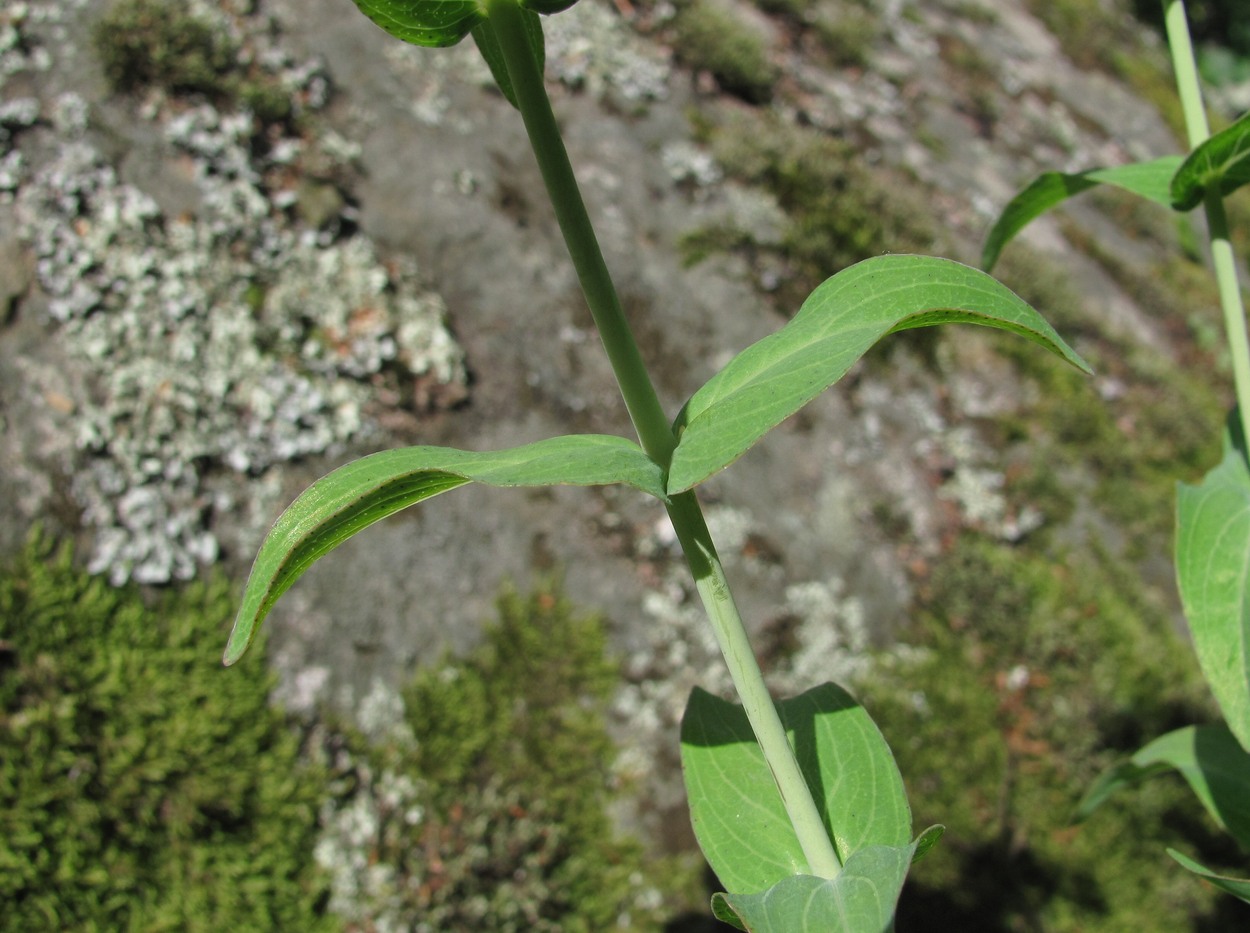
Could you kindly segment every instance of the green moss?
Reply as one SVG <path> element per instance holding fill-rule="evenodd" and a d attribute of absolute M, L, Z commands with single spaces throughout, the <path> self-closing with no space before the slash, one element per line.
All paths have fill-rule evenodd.
<path fill-rule="evenodd" d="M 708 117 L 700 132 L 729 177 L 770 191 L 791 220 L 780 247 L 752 243 L 759 252 L 777 253 L 785 262 L 787 275 L 775 293 L 781 309 L 793 314 L 819 282 L 852 263 L 886 251 L 922 250 L 932 244 L 934 233 L 928 210 L 916 184 L 903 176 L 865 166 L 851 145 L 812 129 L 792 125 L 773 115 L 732 113 L 727 116 Z M 744 242 L 750 242 L 750 231 L 740 231 Z"/>
<path fill-rule="evenodd" d="M 273 76 L 255 66 L 243 67 L 238 45 L 211 23 L 185 9 L 185 5 L 171 0 L 116 0 L 92 28 L 92 43 L 110 88 L 117 93 L 132 93 L 155 87 L 175 96 L 201 95 L 220 105 L 248 107 L 261 124 L 277 124 L 291 119 L 293 111 L 290 95 Z"/>
<path fill-rule="evenodd" d="M 223 636 L 234 609 L 231 589 L 220 582 L 189 587 L 146 604 L 135 588 L 116 590 L 74 568 L 68 550 L 36 542 L 0 580 L 0 895 L 8 928 L 25 930 L 174 929 L 191 931 L 335 929 L 336 923 L 324 914 L 326 887 L 311 858 L 320 800 L 320 775 L 299 763 L 299 742 L 267 700 L 272 680 L 258 661 L 227 672 L 218 661 Z"/>
<path fill-rule="evenodd" d="M 1090 380 L 1051 355 L 1017 341 L 997 340 L 999 347 L 1038 388 L 1039 403 L 1029 411 L 1003 424 L 1008 435 L 1034 443 L 1033 459 L 1047 472 L 1094 477 L 1086 505 L 1100 510 L 1124 533 L 1129 553 L 1138 557 L 1169 551 L 1176 480 L 1195 478 L 1217 463 L 1223 404 L 1209 365 L 1195 366 L 1193 354 L 1182 352 L 1179 365 L 1133 346 L 1098 329 L 1061 267 L 1012 246 L 998 270 L 1000 278 L 1043 314 L 1067 340 L 1074 343 L 1102 378 L 1115 380 L 1117 388 L 1114 398 L 1099 398 Z M 1178 342 L 1188 338 L 1189 326 L 1178 305 L 1157 311 L 1173 315 Z"/>
<path fill-rule="evenodd" d="M 864 7 L 850 4 L 840 4 L 836 6 L 821 6 L 812 17 L 812 25 L 821 45 L 828 53 L 835 64 L 846 67 L 863 67 L 868 64 L 873 43 L 880 37 L 882 27 L 877 15 Z"/>
<path fill-rule="evenodd" d="M 771 97 L 773 85 L 777 79 L 777 71 L 769 59 L 766 47 L 756 31 L 736 17 L 728 8 L 717 5 L 716 0 L 696 0 L 679 11 L 674 21 L 676 51 L 683 62 L 695 69 L 710 72 L 725 91 L 755 103 L 765 102 Z"/>
<path fill-rule="evenodd" d="M 202 19 L 185 11 L 183 5 L 160 0 L 118 0 L 94 26 L 93 41 L 111 88 L 121 92 L 131 92 L 151 86 L 161 87 L 175 93 L 201 93 L 218 98 L 226 96 L 236 50 L 228 40 Z"/>
<path fill-rule="evenodd" d="M 619 672 L 607 655 L 602 620 L 575 615 L 561 598 L 545 588 L 526 597 L 508 593 L 500 600 L 498 621 L 486 629 L 480 649 L 421 672 L 404 694 L 414 745 L 357 750 L 375 762 L 373 771 L 394 774 L 391 785 L 416 787 L 422 816 L 414 826 L 403 819 L 400 807 L 377 806 L 379 836 L 359 861 L 394 878 L 373 905 L 406 929 L 419 922 L 439 931 L 537 931 L 550 933 L 660 928 L 662 907 L 687 901 L 695 874 L 667 859 L 644 860 L 641 846 L 617 833 L 607 813 L 616 795 L 609 781 L 615 748 L 606 730 L 607 705 Z"/>
<path fill-rule="evenodd" d="M 1226 861 L 1233 855 L 1181 782 L 1163 780 L 1118 797 L 1081 827 L 1071 824 L 1077 801 L 1101 770 L 1155 736 L 1182 724 L 1212 717 L 1195 661 L 1174 631 L 1168 611 L 1146 596 L 1132 571 L 1099 550 L 1035 554 L 969 535 L 931 568 L 914 631 L 916 650 L 894 661 L 865 689 L 865 702 L 891 743 L 908 787 L 918 826 L 940 821 L 949 828 L 940 848 L 915 867 L 901 910 L 898 925 L 979 931 L 1107 931 L 1195 929 L 1198 918 L 1213 924 L 1229 910 L 1223 899 L 1178 871 L 1163 851 L 1170 844 Z"/>

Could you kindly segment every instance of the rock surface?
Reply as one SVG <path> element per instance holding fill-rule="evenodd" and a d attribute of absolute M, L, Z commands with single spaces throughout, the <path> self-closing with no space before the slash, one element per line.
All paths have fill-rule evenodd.
<path fill-rule="evenodd" d="M 150 583 L 188 577 L 216 560 L 241 573 L 267 524 L 304 484 L 352 455 L 404 442 L 495 449 L 567 432 L 631 433 L 514 111 L 494 89 L 471 43 L 437 53 L 399 45 L 342 0 L 225 0 L 197 5 L 293 98 L 305 120 L 271 127 L 258 148 L 250 114 L 202 99 L 107 93 L 89 31 L 109 5 L 95 0 L 32 0 L 0 11 L 0 375 L 1 547 L 12 549 L 36 519 L 82 534 L 93 570 Z M 981 437 L 978 420 L 1024 409 L 1033 389 L 976 333 L 930 364 L 906 344 L 883 365 L 863 365 L 704 488 L 745 616 L 758 631 L 800 620 L 801 648 L 776 676 L 836 676 L 868 639 L 884 642 L 907 610 L 913 569 L 963 525 L 1011 539 L 1027 534 L 1041 517 L 1003 490 L 1008 462 Z M 321 563 L 281 602 L 269 622 L 282 699 L 297 707 L 327 700 L 355 709 L 381 685 L 393 688 L 419 663 L 471 644 L 502 583 L 559 573 L 574 601 L 607 613 L 630 680 L 618 706 L 638 745 L 670 746 L 689 684 L 722 678 L 658 505 L 624 489 L 508 491 L 466 488 L 375 527 Z M 1052 35 L 1020 3 L 880 2 L 868 71 L 809 53 L 804 31 L 778 17 L 764 34 L 780 76 L 771 108 L 783 118 L 858 145 L 866 162 L 907 172 L 926 187 L 942 253 L 973 262 L 990 218 L 1037 170 L 1117 163 L 1176 150 L 1156 110 L 1102 74 L 1073 67 Z M 587 0 L 548 22 L 548 69 L 559 119 L 623 300 L 670 411 L 737 351 L 785 322 L 747 255 L 727 251 L 690 267 L 682 261 L 685 236 L 718 218 L 752 216 L 756 244 L 775 240 L 786 219 L 767 194 L 726 177 L 688 116 L 704 107 L 746 108 L 674 58 L 662 8 Z M 1172 353 L 1168 332 L 1046 219 L 1025 234 L 1032 248 L 1061 259 L 1102 324 L 1158 355 Z M 970 48 L 980 57 L 957 71 L 951 50 Z M 1073 210 L 1072 223 L 1096 227 L 1102 214 Z"/>

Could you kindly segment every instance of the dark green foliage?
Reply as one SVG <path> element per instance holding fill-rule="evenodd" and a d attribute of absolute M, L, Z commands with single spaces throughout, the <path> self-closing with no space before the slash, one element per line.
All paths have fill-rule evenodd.
<path fill-rule="evenodd" d="M 928 207 L 913 184 L 903 177 L 866 167 L 852 145 L 812 129 L 791 125 L 772 115 L 734 113 L 718 121 L 709 120 L 701 131 L 730 178 L 762 187 L 773 194 L 791 221 L 778 251 L 788 267 L 776 294 L 783 311 L 793 314 L 818 283 L 855 262 L 885 252 L 921 251 L 934 240 Z M 750 243 L 750 231 L 734 231 L 738 245 Z M 718 240 L 724 244 L 735 240 L 725 231 Z M 704 244 L 718 242 L 716 237 L 705 236 Z"/>
<path fill-rule="evenodd" d="M 675 47 L 682 61 L 694 69 L 710 72 L 724 90 L 753 103 L 763 103 L 771 97 L 773 85 L 777 79 L 777 71 L 769 59 L 764 44 L 755 30 L 735 17 L 728 8 L 716 5 L 715 0 L 696 0 L 680 10 L 675 20 Z"/>
<path fill-rule="evenodd" d="M 375 888 L 374 920 L 383 914 L 405 929 L 418 921 L 430 930 L 564 933 L 608 931 L 620 928 L 625 916 L 631 929 L 654 929 L 659 925 L 660 891 L 677 887 L 662 863 L 645 868 L 640 847 L 619 838 L 605 812 L 614 797 L 608 782 L 615 750 L 605 726 L 608 699 L 619 674 L 607 656 L 601 620 L 573 615 L 566 603 L 547 589 L 525 597 L 509 594 L 500 599 L 500 620 L 486 631 L 484 644 L 469 655 L 421 672 L 405 694 L 408 723 L 416 740 L 412 747 L 357 749 L 380 775 L 370 793 L 377 832 L 362 855 L 338 855 L 337 861 L 371 866 L 344 887 L 369 890 L 367 871 L 381 869 L 390 879 Z M 419 816 L 403 818 L 413 802 L 418 802 Z M 335 846 L 351 846 L 349 829 Z"/>
<path fill-rule="evenodd" d="M 37 542 L 0 581 L 0 896 L 4 928 L 18 930 L 319 930 L 336 928 L 322 912 L 327 889 L 310 858 L 317 828 L 320 776 L 298 763 L 298 741 L 268 702 L 271 679 L 258 662 L 227 673 L 218 663 L 219 646 L 234 609 L 229 586 L 200 583 L 146 604 L 136 589 L 115 590 L 74 568 L 68 551 Z"/>
<path fill-rule="evenodd" d="M 891 743 L 907 783 L 918 827 L 939 820 L 949 827 L 939 852 L 917 865 L 899 915 L 900 928 L 982 931 L 1158 931 L 1237 928 L 1231 902 L 1191 882 L 1163 853 L 1164 844 L 1213 854 L 1217 862 L 1234 856 L 1180 781 L 1158 781 L 1100 811 L 1087 824 L 1073 825 L 1076 804 L 1100 770 L 1161 732 L 1212 715 L 1195 662 L 1174 631 L 1168 612 L 1145 596 L 1135 573 L 1094 548 L 1053 555 L 1037 555 L 967 535 L 930 572 L 914 637 L 923 649 L 869 688 L 865 701 Z"/>

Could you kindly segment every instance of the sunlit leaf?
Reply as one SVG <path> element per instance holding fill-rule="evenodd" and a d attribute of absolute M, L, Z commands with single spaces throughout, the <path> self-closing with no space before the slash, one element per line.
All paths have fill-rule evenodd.
<path fill-rule="evenodd" d="M 1176 173 L 1171 186 L 1172 203 L 1177 210 L 1188 211 L 1201 203 L 1209 189 L 1216 188 L 1221 195 L 1227 195 L 1250 182 L 1250 113 L 1247 113 L 1226 129 L 1212 136 L 1189 155 Z"/>
<path fill-rule="evenodd" d="M 808 865 L 769 768 L 742 707 L 695 688 L 690 698 L 681 727 L 682 761 L 694 829 L 706 859 L 729 891 L 748 894 L 765 891 L 786 877 L 808 873 Z M 851 854 L 872 846 L 906 846 L 910 840 L 911 816 L 902 780 L 888 746 L 868 714 L 852 697 L 834 684 L 825 684 L 778 704 L 779 713 L 796 750 L 799 764 L 843 864 Z"/>
<path fill-rule="evenodd" d="M 503 451 L 473 452 L 434 447 L 413 447 L 384 451 L 356 460 L 321 478 L 297 498 L 278 519 L 261 546 L 250 575 L 224 658 L 227 665 L 242 657 L 274 603 L 317 559 L 371 524 L 406 507 L 471 482 L 500 487 L 626 484 L 663 499 L 662 470 L 635 444 L 623 438 L 599 435 L 579 435 L 555 438 Z"/>
<path fill-rule="evenodd" d="M 1086 372 L 1088 367 L 1031 307 L 987 274 L 956 262 L 930 257 L 895 255 L 871 258 L 840 272 L 817 287 L 787 326 L 744 350 L 693 395 L 675 421 L 679 439 L 669 470 L 669 491 L 674 494 L 689 489 L 738 458 L 765 434 L 840 379 L 867 350 L 889 332 L 945 323 L 981 324 L 1014 332 L 1051 350 Z"/>
<path fill-rule="evenodd" d="M 1196 486 L 1181 484 L 1178 493 L 1177 572 L 1181 597 L 1200 665 L 1230 729 L 1244 748 L 1250 749 L 1250 473 L 1241 441 L 1226 431 L 1223 460 Z"/>
<path fill-rule="evenodd" d="M 769 889 L 755 894 L 716 894 L 713 899 L 713 910 L 717 918 L 752 933 L 883 933 L 893 929 L 894 911 L 917 846 L 913 844 L 901 846 L 874 846 L 859 850 L 848 859 L 839 875 L 831 881 L 804 874 L 785 878 Z"/>
<path fill-rule="evenodd" d="M 1039 176 L 1006 205 L 986 239 L 981 260 L 981 267 L 988 272 L 995 265 L 1002 250 L 1010 240 L 1032 221 L 1069 198 L 1102 184 L 1112 185 L 1142 196 L 1165 207 L 1172 207 L 1172 180 L 1182 162 L 1182 156 L 1170 156 L 1151 161 L 1110 168 L 1098 168 L 1079 173 L 1046 172 Z"/>
<path fill-rule="evenodd" d="M 1250 879 L 1238 879 L 1218 874 L 1206 868 L 1191 858 L 1169 847 L 1168 854 L 1185 868 L 1206 880 L 1216 887 L 1250 904 Z"/>
<path fill-rule="evenodd" d="M 1079 804 L 1078 816 L 1085 819 L 1112 794 L 1128 786 L 1174 770 L 1182 775 L 1214 820 L 1250 851 L 1250 757 L 1224 724 L 1185 727 L 1166 734 L 1147 744 L 1129 759 L 1118 764 L 1102 775 Z"/>

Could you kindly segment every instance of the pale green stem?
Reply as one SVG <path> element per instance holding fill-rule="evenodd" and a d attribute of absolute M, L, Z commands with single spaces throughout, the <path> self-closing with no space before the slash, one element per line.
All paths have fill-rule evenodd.
<path fill-rule="evenodd" d="M 1213 262 L 1233 368 L 1235 390 L 1243 436 L 1250 443 L 1250 339 L 1247 335 L 1246 316 L 1222 198 L 1219 190 L 1208 190 L 1204 201 Z M 1202 98 L 1200 82 L 1183 0 L 1163 0 L 1167 35 L 1191 149 L 1198 147 L 1209 138 L 1210 132 Z"/>
<path fill-rule="evenodd" d="M 643 448 L 666 470 L 677 443 L 648 374 L 614 288 L 577 185 L 534 55 L 525 32 L 524 15 L 516 0 L 484 0 L 487 17 L 501 49 L 527 132 L 582 287 Z M 752 651 L 695 494 L 688 491 L 673 497 L 667 508 L 746 713 L 772 773 L 813 875 L 832 879 L 842 867 L 802 773 Z"/>

